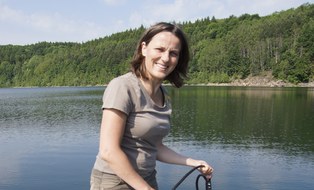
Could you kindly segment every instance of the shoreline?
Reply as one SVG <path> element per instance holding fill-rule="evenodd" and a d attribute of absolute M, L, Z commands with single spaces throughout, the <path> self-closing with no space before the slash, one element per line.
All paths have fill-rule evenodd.
<path fill-rule="evenodd" d="M 314 88 L 314 83 L 309 84 L 305 83 L 299 84 L 290 84 L 286 83 L 281 85 L 265 84 L 261 85 L 255 84 L 236 84 L 232 82 L 230 83 L 216 83 L 198 84 L 187 84 L 183 86 L 197 86 L 220 87 L 258 87 L 256 88 L 260 87 L 277 88 L 288 88 L 292 87 L 301 88 Z M 166 86 L 171 86 L 170 84 L 166 84 Z"/>
<path fill-rule="evenodd" d="M 290 83 L 280 82 L 273 81 L 265 83 L 256 83 L 248 81 L 243 81 L 245 80 L 237 81 L 239 80 L 228 83 L 211 83 L 205 84 L 202 86 L 222 86 L 247 87 L 268 87 L 273 88 L 278 87 L 276 88 L 295 87 L 301 87 L 314 88 L 314 82 L 304 83 L 294 84 Z M 201 86 L 202 84 L 197 84 Z"/>
<path fill-rule="evenodd" d="M 271 75 L 267 75 L 265 76 L 253 76 L 255 77 L 250 76 L 245 79 L 238 79 L 234 80 L 229 83 L 209 83 L 206 85 L 213 86 L 241 86 L 246 87 L 244 86 L 253 87 L 307 87 L 311 88 L 314 87 L 314 81 L 311 81 L 307 83 L 300 83 L 296 84 L 285 82 L 282 80 L 274 79 Z"/>
<path fill-rule="evenodd" d="M 266 83 L 259 83 L 245 82 L 242 80 L 240 81 L 236 80 L 238 81 L 233 81 L 229 83 L 208 83 L 188 84 L 184 84 L 184 86 L 205 86 L 212 87 L 210 86 L 221 87 L 260 87 L 279 88 L 297 87 L 302 88 L 314 88 L 314 82 L 304 83 L 295 84 L 282 82 L 279 83 L 274 81 Z M 106 84 L 101 85 L 96 85 L 76 86 L 22 86 L 4 87 L 0 87 L 0 89 L 11 88 L 19 89 L 28 88 L 67 88 L 76 87 L 78 88 L 83 87 L 81 88 L 88 87 L 105 87 L 108 85 Z M 171 84 L 167 83 L 166 83 L 162 85 L 165 86 L 172 86 Z"/>
<path fill-rule="evenodd" d="M 249 87 L 303 87 L 314 88 L 314 81 L 311 81 L 307 83 L 301 83 L 295 84 L 282 81 L 284 80 L 280 80 L 273 78 L 271 75 L 267 74 L 269 75 L 259 76 L 253 76 L 255 77 L 250 76 L 244 79 L 236 79 L 228 83 L 198 83 L 192 84 L 194 83 L 188 83 L 183 86 L 218 86 Z M 4 87 L 0 87 L 1 88 L 31 88 L 52 87 L 94 87 L 107 86 L 107 84 L 97 84 L 95 85 L 75 86 L 20 86 Z M 171 84 L 167 82 L 162 85 L 166 86 L 171 86 Z"/>

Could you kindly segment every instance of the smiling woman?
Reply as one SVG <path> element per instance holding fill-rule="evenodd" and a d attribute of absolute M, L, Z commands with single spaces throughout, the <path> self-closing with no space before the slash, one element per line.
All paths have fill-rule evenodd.
<path fill-rule="evenodd" d="M 132 63 L 133 72 L 139 77 L 146 79 L 149 79 L 146 72 L 147 66 L 150 62 L 155 63 L 163 67 L 161 68 L 169 67 L 169 62 L 176 66 L 172 68 L 171 73 L 168 68 L 168 73 L 162 80 L 166 79 L 167 80 L 177 87 L 182 87 L 184 78 L 187 76 L 189 56 L 189 50 L 188 46 L 187 41 L 183 32 L 177 27 L 169 27 L 163 23 L 159 23 L 154 27 L 152 27 L 145 32 L 142 38 L 139 42 Z M 151 60 L 154 56 L 155 58 Z"/>
<path fill-rule="evenodd" d="M 91 190 L 102 189 L 109 189 L 116 190 L 120 189 L 157 190 L 158 186 L 156 176 L 156 161 L 174 164 L 194 167 L 202 165 L 200 172 L 204 175 L 210 177 L 214 169 L 204 161 L 190 158 L 182 155 L 174 151 L 163 144 L 163 138 L 169 133 L 170 127 L 170 118 L 172 110 L 165 88 L 161 85 L 164 80 L 168 80 L 177 87 L 181 87 L 187 72 L 189 56 L 187 41 L 184 34 L 178 26 L 168 23 L 157 23 L 146 30 L 139 42 L 132 63 L 132 72 L 123 75 L 112 80 L 106 88 L 103 98 L 103 115 L 101 125 L 99 151 L 92 171 L 91 180 Z"/>
<path fill-rule="evenodd" d="M 146 76 L 148 80 L 152 80 L 163 81 L 165 77 L 169 75 L 175 68 L 177 64 L 179 59 L 180 45 L 180 41 L 175 35 L 170 32 L 162 32 L 155 35 L 150 43 L 146 45 L 146 42 L 142 42 L 142 54 L 145 58 L 144 61 L 147 72 L 147 76 Z"/>

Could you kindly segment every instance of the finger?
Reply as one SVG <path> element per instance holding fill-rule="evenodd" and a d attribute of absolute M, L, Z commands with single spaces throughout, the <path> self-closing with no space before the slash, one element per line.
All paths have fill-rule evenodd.
<path fill-rule="evenodd" d="M 208 166 L 207 166 L 203 168 L 202 169 L 202 173 L 206 174 L 210 174 L 214 172 L 212 171 L 214 171 L 212 167 Z"/>
<path fill-rule="evenodd" d="M 212 178 L 212 174 L 208 175 L 205 176 L 207 180 L 211 179 Z"/>

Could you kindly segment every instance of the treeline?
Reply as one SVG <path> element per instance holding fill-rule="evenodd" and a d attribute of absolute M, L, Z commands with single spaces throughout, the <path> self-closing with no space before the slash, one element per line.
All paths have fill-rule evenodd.
<path fill-rule="evenodd" d="M 187 22 L 179 23 L 187 35 L 189 40 L 191 53 L 190 72 L 188 83 L 229 82 L 234 79 L 260 75 L 266 72 L 271 72 L 275 78 L 294 83 L 314 81 L 314 4 L 305 4 L 295 9 L 291 9 L 262 17 L 256 14 L 252 15 L 244 14 L 238 17 L 233 16 L 223 19 L 217 19 L 208 17 L 194 22 Z M 6 45 L 0 46 L 0 87 L 27 86 L 73 86 L 106 84 L 112 78 L 128 71 L 130 61 L 135 50 L 136 44 L 145 29 L 142 25 L 141 27 L 114 34 L 84 43 L 58 43 L 42 42 L 30 45 L 19 46 L 15 45 Z"/>

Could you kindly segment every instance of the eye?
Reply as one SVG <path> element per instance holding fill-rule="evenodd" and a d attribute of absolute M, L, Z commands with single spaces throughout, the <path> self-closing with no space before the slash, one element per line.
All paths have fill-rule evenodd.
<path fill-rule="evenodd" d="M 171 51 L 170 54 L 172 57 L 178 57 L 179 56 L 179 52 L 175 51 Z"/>

